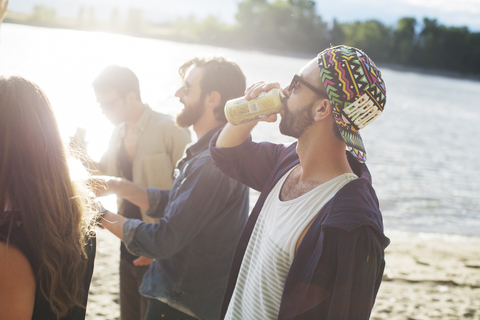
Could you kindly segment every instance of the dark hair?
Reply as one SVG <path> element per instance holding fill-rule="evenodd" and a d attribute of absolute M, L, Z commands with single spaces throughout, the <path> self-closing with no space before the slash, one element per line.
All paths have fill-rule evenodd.
<path fill-rule="evenodd" d="M 202 94 L 201 96 L 203 100 L 204 96 L 213 91 L 219 92 L 221 96 L 221 103 L 214 111 L 216 119 L 225 123 L 227 122 L 224 112 L 224 106 L 227 101 L 235 98 L 243 96 L 246 88 L 246 80 L 245 76 L 237 64 L 222 57 L 216 57 L 200 58 L 196 57 L 184 63 L 179 69 L 179 73 L 183 81 L 186 74 L 191 66 L 199 67 L 203 69 L 204 73 L 200 83 Z"/>
<path fill-rule="evenodd" d="M 5 208 L 5 201 L 9 200 L 11 207 L 20 213 L 23 226 L 26 232 L 28 242 L 34 253 L 33 261 L 36 261 L 37 270 L 33 270 L 37 285 L 37 291 L 49 302 L 53 312 L 59 317 L 65 315 L 70 308 L 80 303 L 82 295 L 82 283 L 87 261 L 85 250 L 86 240 L 90 226 L 87 215 L 91 210 L 88 198 L 70 178 L 65 151 L 55 117 L 48 98 L 38 85 L 20 76 L 0 76 L 0 209 Z M 4 216 L 0 210 L 0 219 Z"/>
<path fill-rule="evenodd" d="M 141 98 L 139 85 L 139 81 L 137 77 L 133 71 L 128 68 L 116 65 L 111 65 L 102 70 L 93 82 L 93 86 L 96 93 L 101 93 L 112 89 L 116 90 L 120 97 L 125 98 L 128 93 L 133 92 L 136 94 L 137 100 L 141 102 Z"/>
<path fill-rule="evenodd" d="M 333 127 L 332 127 L 334 134 L 335 137 L 341 141 L 344 142 L 344 140 L 340 132 L 336 123 L 336 121 L 333 122 Z"/>

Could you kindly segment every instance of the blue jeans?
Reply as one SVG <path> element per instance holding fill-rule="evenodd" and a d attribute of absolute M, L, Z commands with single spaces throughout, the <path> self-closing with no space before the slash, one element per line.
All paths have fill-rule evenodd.
<path fill-rule="evenodd" d="M 146 314 L 144 320 L 196 320 L 198 319 L 179 311 L 160 301 L 155 299 L 149 299 Z"/>

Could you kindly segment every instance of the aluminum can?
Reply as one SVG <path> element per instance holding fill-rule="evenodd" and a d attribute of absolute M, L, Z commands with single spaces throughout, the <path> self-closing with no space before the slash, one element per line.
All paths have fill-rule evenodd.
<path fill-rule="evenodd" d="M 225 105 L 225 114 L 227 119 L 231 124 L 236 125 L 267 117 L 271 114 L 279 113 L 282 107 L 282 100 L 284 96 L 281 90 L 275 87 L 267 92 L 263 92 L 254 99 L 248 101 L 243 97 L 238 98 L 227 101 Z"/>

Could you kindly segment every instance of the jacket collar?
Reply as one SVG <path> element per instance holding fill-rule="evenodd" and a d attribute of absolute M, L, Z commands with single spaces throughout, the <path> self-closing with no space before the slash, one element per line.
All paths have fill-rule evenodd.
<path fill-rule="evenodd" d="M 136 123 L 135 127 L 136 129 L 136 133 L 143 132 L 145 129 L 151 117 L 151 116 L 154 112 L 149 106 L 148 104 L 144 104 L 145 109 L 143 110 L 142 114 Z M 121 122 L 123 123 L 119 124 L 120 136 L 121 137 L 123 138 L 125 136 L 126 124 L 125 122 Z"/>
<path fill-rule="evenodd" d="M 136 124 L 136 129 L 142 132 L 144 131 L 153 112 L 153 111 L 149 106 L 148 104 L 144 104 L 145 109 L 143 110 L 142 114 Z"/>
<path fill-rule="evenodd" d="M 189 158 L 194 156 L 208 149 L 210 141 L 213 137 L 215 133 L 219 130 L 224 127 L 224 124 L 221 125 L 211 130 L 207 133 L 194 144 L 187 148 L 186 153 L 187 157 Z"/>
<path fill-rule="evenodd" d="M 358 162 L 351 154 L 350 152 L 346 151 L 347 159 L 351 168 L 358 178 L 348 183 L 339 190 L 336 194 L 323 208 L 328 211 L 328 218 L 321 223 L 321 226 L 334 227 L 342 229 L 350 232 L 354 229 L 362 225 L 370 225 L 382 235 L 382 241 L 386 247 L 389 242 L 383 234 L 383 221 L 379 207 L 379 203 L 375 192 L 371 184 L 372 178 L 366 164 Z M 287 160 L 288 165 L 284 166 L 276 176 L 272 186 L 276 184 L 280 178 L 294 166 L 299 163 L 298 156 L 296 153 L 296 142 L 288 147 L 289 152 L 287 154 L 291 156 L 295 156 L 295 159 Z"/>

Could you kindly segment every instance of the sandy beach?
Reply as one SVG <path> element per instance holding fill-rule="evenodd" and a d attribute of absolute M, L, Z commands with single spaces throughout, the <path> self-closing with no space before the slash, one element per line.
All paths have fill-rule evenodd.
<path fill-rule="evenodd" d="M 480 319 L 480 260 L 479 239 L 457 238 L 453 237 L 443 238 L 438 236 L 418 235 L 391 235 L 387 233 L 392 242 L 386 251 L 386 269 L 371 319 L 413 320 L 434 319 Z"/>
<path fill-rule="evenodd" d="M 386 232 L 392 242 L 386 251 L 386 268 L 384 278 L 371 316 L 372 320 L 390 319 L 395 320 L 455 319 L 480 319 L 480 239 L 476 238 L 452 237 L 443 237 L 431 235 L 415 234 L 410 235 L 391 233 Z M 119 319 L 118 292 L 118 278 L 119 240 L 105 230 L 97 230 L 98 246 L 94 273 L 90 290 L 86 320 L 102 319 L 109 320 Z"/>

